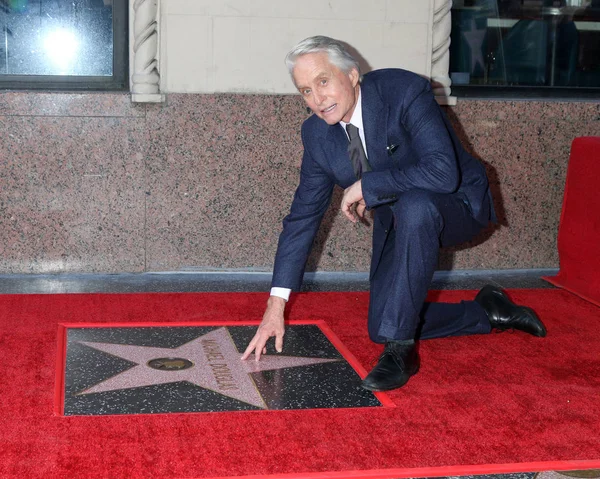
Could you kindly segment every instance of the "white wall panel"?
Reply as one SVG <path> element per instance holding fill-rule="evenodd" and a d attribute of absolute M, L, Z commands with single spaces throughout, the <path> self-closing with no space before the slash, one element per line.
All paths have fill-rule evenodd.
<path fill-rule="evenodd" d="M 213 90 L 213 37 L 212 18 L 193 15 L 169 15 L 165 17 L 162 31 L 164 46 L 161 58 L 161 83 L 166 86 L 166 92 L 208 92 Z"/>
<path fill-rule="evenodd" d="M 367 1 L 355 0 L 307 0 L 297 1 L 253 0 L 251 15 L 261 17 L 293 18 L 300 19 L 314 19 L 321 20 L 325 19 L 340 20 L 359 20 L 384 22 L 386 15 L 386 0 L 371 0 Z"/>
<path fill-rule="evenodd" d="M 214 89 L 219 92 L 230 91 L 240 91 L 255 90 L 257 87 L 251 79 L 254 70 L 252 48 L 253 43 L 251 37 L 251 19 L 246 17 L 225 17 L 214 19 L 214 56 L 215 60 L 214 79 Z"/>
<path fill-rule="evenodd" d="M 209 16 L 249 16 L 253 8 L 253 0 L 162 0 L 161 7 L 163 12 L 167 14 L 179 14 Z"/>
<path fill-rule="evenodd" d="M 422 75 L 426 75 L 430 72 L 427 64 L 428 54 L 430 47 L 428 29 L 428 25 L 422 24 L 391 23 L 387 24 L 383 27 L 383 43 L 380 51 L 381 61 L 377 68 L 389 67 L 390 68 L 397 67 L 416 72 Z"/>
<path fill-rule="evenodd" d="M 430 10 L 430 2 L 422 0 L 386 0 L 386 16 L 385 20 L 390 22 L 409 23 L 429 23 L 431 13 Z"/>
<path fill-rule="evenodd" d="M 427 75 L 431 48 L 429 27 L 430 2 L 402 0 L 306 0 L 302 2 L 275 0 L 163 0 L 162 9 L 163 29 L 162 33 L 161 84 L 163 92 L 238 92 L 278 94 L 296 92 L 283 62 L 286 53 L 299 41 L 309 36 L 323 34 L 346 42 L 354 48 L 371 68 L 399 67 Z"/>

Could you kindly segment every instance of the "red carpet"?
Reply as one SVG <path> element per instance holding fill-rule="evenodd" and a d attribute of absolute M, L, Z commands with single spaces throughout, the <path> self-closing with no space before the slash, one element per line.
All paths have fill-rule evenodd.
<path fill-rule="evenodd" d="M 0 468 L 1 478 L 177 478 L 278 475 L 285 477 L 405 477 L 497 472 L 592 468 L 600 466 L 600 308 L 562 290 L 512 290 L 511 297 L 536 309 L 548 327 L 548 338 L 538 339 L 518 332 L 425 341 L 421 343 L 422 369 L 403 389 L 388 394 L 397 407 L 298 411 L 271 411 L 159 415 L 62 417 L 53 415 L 58 323 L 152 322 L 245 321 L 261 318 L 267 294 L 234 294 L 12 295 L 0 296 L 0 356 L 2 367 L 0 414 L 1 439 Z M 368 297 L 366 293 L 307 293 L 295 298 L 289 319 L 323 319 L 363 365 L 369 369 L 381 350 L 367 339 L 365 323 Z M 432 294 L 435 300 L 455 301 L 474 298 L 475 291 L 446 291 Z"/>
<path fill-rule="evenodd" d="M 560 263 L 560 270 L 557 276 L 546 278 L 551 283 L 574 293 L 600 306 L 600 195 L 597 188 L 600 183 L 600 137 L 581 137 L 575 139 L 572 144 L 567 174 L 558 238 L 558 248 Z"/>

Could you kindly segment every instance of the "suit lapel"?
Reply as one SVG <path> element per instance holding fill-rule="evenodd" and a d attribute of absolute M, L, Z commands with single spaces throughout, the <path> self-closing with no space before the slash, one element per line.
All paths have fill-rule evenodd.
<path fill-rule="evenodd" d="M 342 128 L 338 123 L 327 127 L 325 147 L 329 163 L 341 187 L 345 188 L 349 186 L 357 180 L 353 170 L 351 162 L 347 151 L 348 147 L 348 139 Z"/>
<path fill-rule="evenodd" d="M 384 168 L 387 162 L 387 124 L 389 112 L 382 101 L 376 89 L 367 81 L 361 85 L 363 125 L 366 140 L 368 161 L 373 170 Z"/>

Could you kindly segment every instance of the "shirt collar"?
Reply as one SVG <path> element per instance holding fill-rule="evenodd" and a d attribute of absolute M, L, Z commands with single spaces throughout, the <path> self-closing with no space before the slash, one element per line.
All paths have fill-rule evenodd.
<path fill-rule="evenodd" d="M 359 92 L 356 104 L 352 115 L 349 123 L 355 126 L 362 131 L 363 129 L 362 106 L 361 99 L 361 90 L 359 86 Z M 340 124 L 344 129 L 345 132 L 347 123 L 340 121 Z"/>

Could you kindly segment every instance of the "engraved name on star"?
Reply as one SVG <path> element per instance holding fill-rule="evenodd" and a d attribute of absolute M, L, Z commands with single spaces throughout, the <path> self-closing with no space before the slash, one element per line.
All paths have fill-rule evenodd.
<path fill-rule="evenodd" d="M 133 367 L 80 392 L 76 395 L 85 395 L 95 393 L 185 381 L 260 408 L 268 409 L 250 374 L 256 372 L 311 365 L 339 361 L 335 359 L 266 355 L 259 361 L 240 361 L 240 354 L 226 328 L 222 327 L 199 337 L 176 348 L 163 348 L 121 344 L 80 341 L 79 343 L 135 363 Z M 180 358 L 193 363 L 185 369 L 160 370 L 150 366 L 150 362 L 161 358 Z"/>

